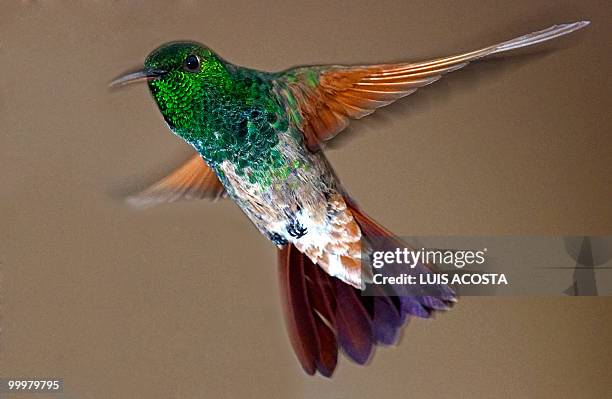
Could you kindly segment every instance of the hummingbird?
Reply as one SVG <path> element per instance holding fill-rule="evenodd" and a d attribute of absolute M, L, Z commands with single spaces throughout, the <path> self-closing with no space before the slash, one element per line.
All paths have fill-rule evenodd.
<path fill-rule="evenodd" d="M 134 205 L 147 206 L 184 199 L 210 199 L 229 198 L 235 202 L 257 229 L 277 247 L 279 279 L 286 325 L 292 347 L 304 371 L 310 375 L 332 376 L 341 352 L 357 364 L 366 364 L 375 346 L 396 344 L 401 327 L 412 316 L 427 318 L 436 311 L 449 309 L 457 300 L 454 290 L 440 283 L 434 292 L 421 295 L 404 295 L 385 292 L 374 296 L 360 295 L 369 279 L 364 256 L 377 236 L 400 243 L 394 235 L 365 213 L 342 185 L 323 152 L 324 144 L 346 128 L 351 120 L 363 118 L 378 109 L 406 96 L 477 59 L 553 39 L 585 27 L 589 21 L 557 25 L 474 51 L 425 61 L 348 66 L 344 65 L 298 66 L 279 72 L 265 72 L 231 64 L 202 43 L 182 41 L 165 43 L 147 56 L 142 67 L 113 80 L 111 87 L 117 87 L 136 82 L 145 82 L 169 129 L 196 151 L 184 165 L 129 200 Z M 418 264 L 417 271 L 431 274 L 431 265 Z"/>

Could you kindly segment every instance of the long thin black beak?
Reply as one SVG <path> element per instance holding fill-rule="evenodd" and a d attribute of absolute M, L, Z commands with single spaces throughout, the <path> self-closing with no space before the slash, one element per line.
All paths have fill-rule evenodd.
<path fill-rule="evenodd" d="M 114 79 L 109 85 L 112 88 L 122 87 L 123 86 L 134 83 L 143 82 L 156 79 L 162 76 L 166 72 L 161 70 L 138 70 L 125 73 Z"/>

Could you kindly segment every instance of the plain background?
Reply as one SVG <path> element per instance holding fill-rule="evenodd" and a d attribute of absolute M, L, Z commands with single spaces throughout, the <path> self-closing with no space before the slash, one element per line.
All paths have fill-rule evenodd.
<path fill-rule="evenodd" d="M 365 63 L 423 59 L 473 49 L 561 22 L 591 19 L 589 28 L 533 49 L 474 64 L 352 126 L 335 141 L 327 153 L 347 187 L 369 213 L 400 235 L 505 234 L 611 234 L 612 154 L 610 82 L 612 15 L 608 1 L 396 1 L 306 2 L 296 5 L 270 1 L 176 2 L 66 2 L 52 1 L 5 2 L 0 20 L 0 224 L 0 264 L 2 268 L 1 375 L 8 377 L 64 377 L 66 398 L 400 398 L 588 398 L 608 396 L 612 369 L 612 299 L 600 298 L 464 298 L 453 310 L 431 321 L 415 320 L 405 329 L 400 347 L 378 350 L 367 369 L 342 360 L 332 380 L 304 376 L 293 354 L 285 333 L 277 291 L 275 251 L 232 203 L 179 203 L 141 211 L 130 209 L 121 198 L 151 183 L 189 156 L 189 149 L 168 132 L 144 85 L 110 93 L 107 81 L 143 61 L 147 53 L 163 42 L 185 38 L 204 42 L 234 63 L 272 71 L 303 63 Z"/>

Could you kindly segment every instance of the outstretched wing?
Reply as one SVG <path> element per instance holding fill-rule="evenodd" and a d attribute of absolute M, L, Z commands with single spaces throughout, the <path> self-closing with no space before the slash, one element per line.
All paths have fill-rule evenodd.
<path fill-rule="evenodd" d="M 135 195 L 128 198 L 128 202 L 135 206 L 142 207 L 146 207 L 163 203 L 168 203 L 183 199 L 199 199 L 208 198 L 215 200 L 226 195 L 226 193 L 223 186 L 214 172 L 204 161 L 199 154 L 195 154 L 184 164 L 167 176 L 152 185 L 143 191 Z"/>
<path fill-rule="evenodd" d="M 443 75 L 463 67 L 471 61 L 493 54 L 523 47 L 549 40 L 569 33 L 588 25 L 588 20 L 573 23 L 557 25 L 507 41 L 467 53 L 422 62 L 355 66 L 314 66 L 293 68 L 277 74 L 275 81 L 275 88 L 280 98 L 284 101 L 292 119 L 300 126 L 305 138 L 307 146 L 313 151 L 319 150 L 320 143 L 331 139 L 346 127 L 351 119 L 358 119 L 370 114 L 376 110 L 414 92 L 419 88 L 434 82 Z"/>

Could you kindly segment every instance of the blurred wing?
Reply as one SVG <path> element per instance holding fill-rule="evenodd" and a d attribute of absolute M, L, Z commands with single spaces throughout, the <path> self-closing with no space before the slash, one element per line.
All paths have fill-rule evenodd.
<path fill-rule="evenodd" d="M 190 158 L 187 162 L 167 176 L 152 185 L 143 191 L 133 196 L 128 198 L 128 202 L 135 206 L 142 207 L 146 207 L 163 203 L 168 203 L 184 199 L 190 200 L 207 198 L 215 200 L 226 195 L 224 188 L 214 172 L 204 161 L 198 153 Z"/>
<path fill-rule="evenodd" d="M 414 92 L 419 88 L 434 82 L 443 75 L 463 67 L 471 61 L 493 54 L 532 45 L 564 35 L 588 25 L 588 20 L 574 23 L 557 25 L 504 42 L 466 53 L 422 62 L 355 66 L 324 66 L 298 67 L 279 73 L 275 80 L 276 91 L 285 104 L 293 121 L 301 127 L 308 147 L 313 151 L 319 150 L 320 143 L 331 139 L 348 125 L 350 119 L 358 119 L 370 114 L 376 110 Z"/>

